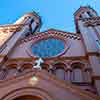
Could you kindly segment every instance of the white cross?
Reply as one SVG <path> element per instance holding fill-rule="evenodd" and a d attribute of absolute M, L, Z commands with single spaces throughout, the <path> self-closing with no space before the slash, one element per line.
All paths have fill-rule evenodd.
<path fill-rule="evenodd" d="M 34 68 L 41 69 L 41 64 L 44 62 L 42 58 L 40 58 L 34 62 L 36 63 L 36 65 L 32 67 Z"/>

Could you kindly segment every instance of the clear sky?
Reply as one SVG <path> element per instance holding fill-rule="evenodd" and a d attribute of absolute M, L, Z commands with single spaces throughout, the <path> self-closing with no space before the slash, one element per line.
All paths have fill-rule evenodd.
<path fill-rule="evenodd" d="M 14 22 L 23 15 L 28 12 L 36 11 L 34 12 L 36 12 L 41 16 L 43 25 L 42 26 L 41 31 L 48 30 L 46 29 L 53 28 L 58 29 L 66 31 L 73 32 L 75 31 L 74 25 L 74 21 L 73 14 L 80 6 L 84 6 L 89 5 L 92 7 L 100 14 L 100 0 L 1 0 L 0 3 L 0 24 L 10 24 Z"/>

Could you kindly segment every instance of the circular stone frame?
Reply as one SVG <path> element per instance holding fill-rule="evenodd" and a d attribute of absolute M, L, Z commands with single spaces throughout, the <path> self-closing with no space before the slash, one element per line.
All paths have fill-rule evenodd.
<path fill-rule="evenodd" d="M 57 33 L 55 34 L 54 33 L 52 34 L 52 33 L 46 33 L 44 35 L 41 35 L 41 34 L 43 34 L 43 33 L 36 35 L 34 38 L 28 46 L 27 48 L 26 51 L 29 56 L 33 58 L 39 58 L 33 54 L 31 49 L 32 45 L 36 44 L 36 43 L 38 43 L 39 41 L 42 41 L 42 40 L 47 40 L 47 39 L 53 38 L 53 39 L 58 39 L 58 40 L 61 40 L 62 42 L 64 42 L 64 48 L 62 52 L 54 56 L 51 57 L 42 57 L 46 59 L 46 58 L 56 58 L 56 57 L 59 57 L 65 54 L 70 45 L 69 46 L 67 46 L 68 42 L 67 39 L 65 39 L 64 37 L 61 37 L 61 33 L 59 33 L 58 34 Z M 41 37 L 39 35 L 41 35 Z M 36 37 L 36 38 L 35 38 Z"/>

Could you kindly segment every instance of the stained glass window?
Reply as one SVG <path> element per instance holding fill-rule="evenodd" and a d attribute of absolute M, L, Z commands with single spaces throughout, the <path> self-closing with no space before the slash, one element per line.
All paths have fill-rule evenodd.
<path fill-rule="evenodd" d="M 50 57 L 55 56 L 62 52 L 64 49 L 64 41 L 59 39 L 51 38 L 49 38 L 45 40 L 42 40 L 38 42 L 35 44 L 33 44 L 31 48 L 32 48 L 32 52 L 35 56 L 45 58 L 46 57 Z"/>

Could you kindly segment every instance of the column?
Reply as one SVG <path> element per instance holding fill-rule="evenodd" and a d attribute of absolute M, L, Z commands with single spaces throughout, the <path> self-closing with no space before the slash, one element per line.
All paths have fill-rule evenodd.
<path fill-rule="evenodd" d="M 71 81 L 71 70 L 67 70 L 65 73 L 65 80 L 69 82 Z"/>

